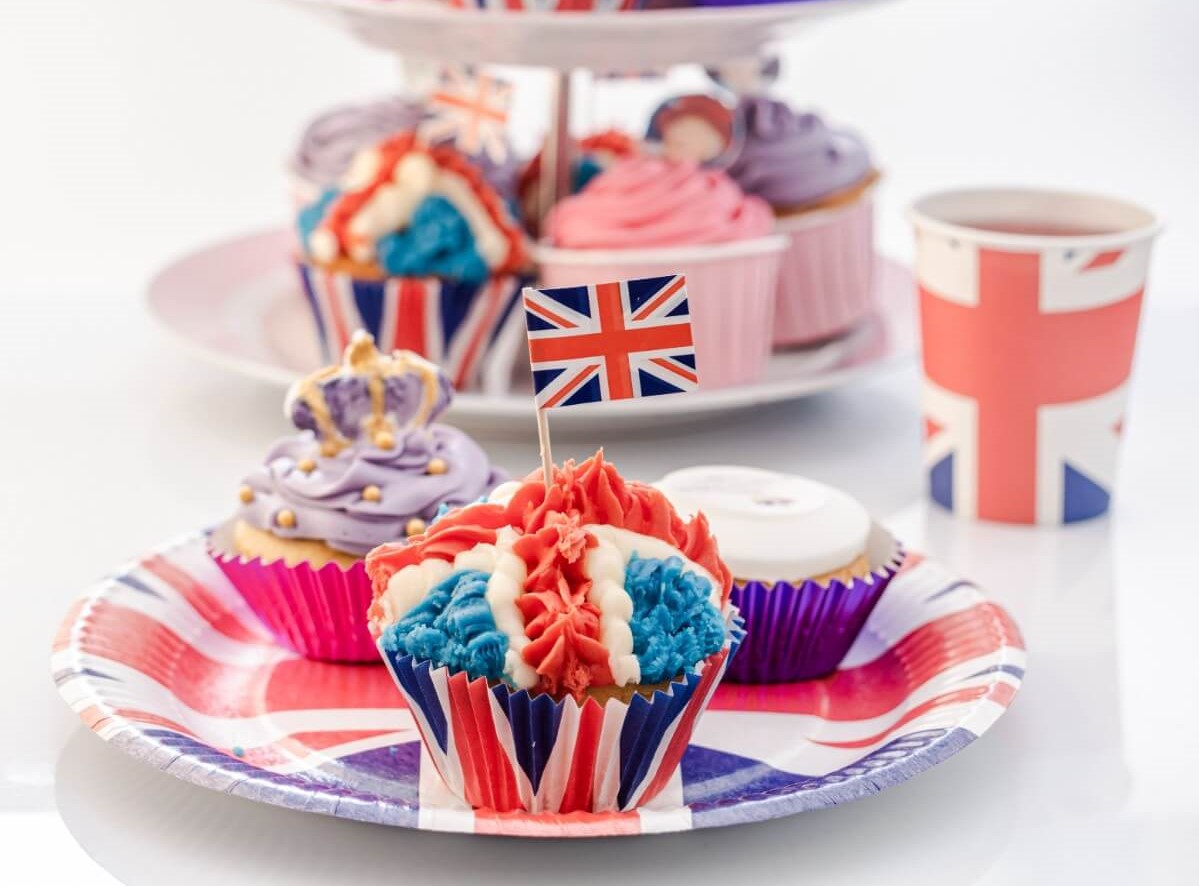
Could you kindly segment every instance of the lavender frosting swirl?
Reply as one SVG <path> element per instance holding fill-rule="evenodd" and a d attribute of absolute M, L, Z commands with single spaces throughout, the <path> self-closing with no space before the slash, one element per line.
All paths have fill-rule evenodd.
<path fill-rule="evenodd" d="M 383 379 L 383 411 L 400 427 L 419 420 L 422 425 L 431 422 L 447 409 L 454 391 L 448 377 L 439 372 L 436 381 L 436 392 L 432 402 L 426 406 L 424 382 L 419 375 L 412 373 L 389 376 Z M 359 437 L 364 422 L 372 412 L 371 394 L 367 380 L 358 374 L 332 377 L 321 384 L 322 394 L 331 420 L 339 433 L 351 440 Z M 297 391 L 288 395 L 284 412 L 298 429 L 319 432 L 318 423 L 310 405 Z"/>
<path fill-rule="evenodd" d="M 253 471 L 244 482 L 254 491 L 253 499 L 239 510 L 238 518 L 279 537 L 321 540 L 334 549 L 362 557 L 375 546 L 404 538 L 406 523 L 414 517 L 430 522 L 444 502 L 452 507 L 473 503 L 507 478 L 506 473 L 493 467 L 480 447 L 463 432 L 443 424 L 409 429 L 398 436 L 393 447 L 384 451 L 362 440 L 332 456 L 321 456 L 317 437 L 309 431 L 276 442 L 263 465 Z M 283 508 L 291 510 L 296 518 L 293 527 L 280 527 L 273 518 Z M 434 457 L 445 462 L 444 473 L 429 473 L 429 464 Z M 367 500 L 362 493 L 368 485 L 379 489 L 378 501 Z M 315 469 L 307 473 L 296 464 L 307 458 L 315 462 Z"/>
<path fill-rule="evenodd" d="M 297 175 L 324 190 L 336 186 L 357 153 L 397 133 L 417 129 L 430 115 L 422 103 L 405 97 L 396 96 L 369 102 L 336 107 L 315 118 L 303 132 L 292 160 L 292 168 Z M 522 163 L 509 146 L 504 160 L 498 163 L 485 152 L 469 158 L 479 169 L 486 181 L 506 200 L 514 199 Z"/>
<path fill-rule="evenodd" d="M 785 103 L 764 97 L 751 97 L 742 100 L 737 111 L 744 125 L 744 144 L 739 154 L 726 171 L 745 192 L 762 197 L 775 208 L 799 207 L 859 183 L 871 172 L 872 162 L 864 142 L 852 133 L 831 129 L 817 114 L 793 112 Z"/>
<path fill-rule="evenodd" d="M 427 116 L 422 104 L 397 96 L 365 103 L 340 106 L 323 113 L 312 121 L 304 131 L 293 158 L 293 168 L 302 177 L 324 188 L 335 186 L 357 152 L 395 133 L 416 128 Z"/>

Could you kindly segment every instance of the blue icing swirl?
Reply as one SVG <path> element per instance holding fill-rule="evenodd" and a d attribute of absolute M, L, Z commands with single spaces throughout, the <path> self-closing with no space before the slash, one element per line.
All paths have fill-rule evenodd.
<path fill-rule="evenodd" d="M 723 616 L 710 601 L 711 581 L 697 573 L 685 570 L 682 559 L 673 556 L 666 559 L 642 558 L 634 553 L 626 567 L 625 588 L 633 600 L 634 610 L 630 624 L 635 654 L 640 664 L 642 684 L 660 682 L 672 679 L 722 648 L 726 634 Z"/>
<path fill-rule="evenodd" d="M 508 640 L 497 628 L 485 595 L 489 575 L 477 570 L 460 570 L 451 574 L 432 588 L 422 601 L 397 622 L 386 629 L 382 636 L 382 646 L 387 652 L 412 655 L 416 660 L 428 660 L 436 666 L 448 667 L 454 673 L 465 672 L 472 678 L 502 679 Z"/>
<path fill-rule="evenodd" d="M 337 189 L 329 189 L 324 191 L 317 200 L 300 211 L 297 220 L 298 232 L 301 244 L 307 244 L 312 233 L 319 227 L 332 203 L 341 195 Z"/>
<path fill-rule="evenodd" d="M 377 242 L 378 264 L 390 275 L 404 277 L 438 277 L 470 283 L 481 283 L 488 278 L 488 266 L 476 250 L 473 234 L 466 220 L 448 199 L 439 195 L 431 195 L 418 204 L 406 229 L 387 234 Z"/>

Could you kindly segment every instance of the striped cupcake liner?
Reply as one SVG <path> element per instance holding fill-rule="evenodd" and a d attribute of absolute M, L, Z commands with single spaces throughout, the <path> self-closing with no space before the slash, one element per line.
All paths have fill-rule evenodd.
<path fill-rule="evenodd" d="M 776 220 L 776 231 L 787 236 L 788 244 L 782 258 L 774 320 L 774 346 L 797 346 L 825 340 L 847 332 L 875 308 L 874 275 L 873 194 L 871 189 L 849 205 L 782 217 Z"/>
<path fill-rule="evenodd" d="M 515 309 L 523 287 L 532 279 L 517 275 L 491 278 L 480 284 L 429 278 L 361 278 L 299 260 L 297 266 L 304 297 L 314 319 L 316 333 L 326 362 L 337 362 L 354 333 L 361 328 L 371 333 L 381 351 L 410 350 L 440 365 L 459 391 L 481 389 L 489 393 L 508 392 L 517 360 L 525 354 L 523 314 Z"/>
<path fill-rule="evenodd" d="M 728 680 L 739 683 L 778 683 L 819 678 L 835 671 L 859 634 L 865 622 L 903 562 L 905 554 L 898 542 L 884 528 L 873 526 L 866 551 L 873 571 L 848 583 L 835 579 L 824 584 L 809 579 L 798 584 L 787 582 L 736 581 L 730 599 L 738 607 L 745 622 L 746 637 L 736 661 L 729 666 Z"/>
<path fill-rule="evenodd" d="M 648 697 L 636 693 L 629 702 L 610 699 L 602 704 L 591 698 L 581 702 L 569 697 L 562 700 L 497 685 L 421 661 L 379 649 L 412 712 L 430 757 L 450 791 L 475 808 L 506 812 L 521 810 L 534 813 L 609 812 L 637 809 L 662 791 L 676 770 L 698 720 L 741 643 L 743 632 L 735 608 L 730 609 L 727 645 L 680 678 Z"/>
<path fill-rule="evenodd" d="M 248 559 L 216 549 L 210 540 L 207 551 L 215 563 L 280 645 L 309 659 L 332 662 L 378 662 L 378 652 L 368 629 L 366 613 L 372 598 L 372 586 L 361 560 L 346 568 L 332 561 L 317 569 L 305 561 L 289 567 L 283 560 L 265 562 L 260 558 Z"/>

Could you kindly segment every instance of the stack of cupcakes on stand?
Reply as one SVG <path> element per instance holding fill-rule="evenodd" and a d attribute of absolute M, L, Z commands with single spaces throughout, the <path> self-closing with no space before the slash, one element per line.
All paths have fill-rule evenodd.
<path fill-rule="evenodd" d="M 506 387 L 515 351 L 498 347 L 500 329 L 520 326 L 512 310 L 530 269 L 522 230 L 503 199 L 476 165 L 448 144 L 428 144 L 414 132 L 402 132 L 357 153 L 338 184 L 300 212 L 297 226 L 302 251 L 298 264 L 303 287 L 327 359 L 335 359 L 356 329 L 367 329 L 385 350 L 410 349 L 441 364 L 459 389 L 480 385 Z"/>
<path fill-rule="evenodd" d="M 805 478 L 747 467 L 712 466 L 689 468 L 670 473 L 655 484 L 682 513 L 706 515 L 734 577 L 731 599 L 744 616 L 747 636 L 735 663 L 730 667 L 730 680 L 749 683 L 775 683 L 820 678 L 837 669 L 905 558 L 902 548 L 890 533 L 872 521 L 864 507 L 843 492 Z"/>
<path fill-rule="evenodd" d="M 747 195 L 721 170 L 704 168 L 694 161 L 646 155 L 621 160 L 592 179 L 580 192 L 561 201 L 548 214 L 536 252 L 543 287 L 562 287 L 601 281 L 683 274 L 687 281 L 698 367 L 706 387 L 713 388 L 757 381 L 762 377 L 771 349 L 771 326 L 783 239 L 773 234 L 773 214 L 764 200 Z"/>
<path fill-rule="evenodd" d="M 701 713 L 737 649 L 741 636 L 735 607 L 729 604 L 731 577 L 702 516 L 685 522 L 657 489 L 625 480 L 600 455 L 555 469 L 548 485 L 541 469 L 519 483 L 504 484 L 484 501 L 450 512 L 433 523 L 423 535 L 375 549 L 366 558 L 375 593 L 369 616 L 382 654 L 413 713 L 430 756 L 450 790 L 473 806 L 495 810 L 562 813 L 623 811 L 643 806 L 661 791 L 675 771 Z"/>
<path fill-rule="evenodd" d="M 212 533 L 209 550 L 224 573 L 281 644 L 310 658 L 340 661 L 378 661 L 378 657 L 364 617 L 372 595 L 362 558 L 377 545 L 421 533 L 440 509 L 475 501 L 506 479 L 476 443 L 459 430 L 435 421 L 452 400 L 452 386 L 436 366 L 410 352 L 380 355 L 368 334 L 359 332 L 341 361 L 298 382 L 287 396 L 285 411 L 299 432 L 277 442 L 239 489 L 241 505 L 234 517 Z"/>

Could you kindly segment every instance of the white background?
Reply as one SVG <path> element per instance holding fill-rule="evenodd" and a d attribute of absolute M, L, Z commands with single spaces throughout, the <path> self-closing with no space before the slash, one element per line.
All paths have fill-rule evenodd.
<path fill-rule="evenodd" d="M 6 882 L 295 882 L 620 881 L 652 876 L 663 883 L 809 879 L 826 883 L 1192 883 L 1199 880 L 1199 727 L 1194 676 L 1199 599 L 1193 548 L 1198 450 L 1199 316 L 1193 276 L 1199 229 L 1199 4 L 1178 0 L 909 0 L 825 26 L 791 47 L 780 93 L 866 132 L 887 177 L 880 199 L 880 243 L 891 255 L 911 256 L 902 207 L 917 193 L 954 184 L 1027 183 L 1082 187 L 1130 197 L 1160 212 L 1168 227 L 1153 262 L 1117 505 L 1112 518 L 1057 532 L 959 523 L 922 503 L 914 367 L 853 389 L 702 429 L 618 439 L 561 441 L 556 455 L 584 455 L 600 441 L 628 474 L 648 478 L 683 464 L 730 459 L 802 472 L 845 486 L 908 540 L 974 576 L 1018 617 L 1030 646 L 1029 680 L 1010 713 L 982 741 L 943 766 L 866 802 L 766 825 L 620 843 L 534 844 L 407 833 L 284 812 L 197 790 L 129 761 L 84 731 L 55 696 L 46 671 L 49 638 L 74 592 L 143 549 L 228 513 L 237 478 L 283 427 L 277 391 L 246 384 L 175 351 L 143 316 L 140 300 L 146 278 L 167 259 L 211 240 L 284 222 L 287 204 L 280 166 L 303 120 L 332 102 L 377 94 L 393 85 L 395 66 L 284 4 L 249 0 L 40 0 L 0 0 L 0 292 L 5 310 L 0 325 L 0 465 L 0 589 L 8 606 L 0 623 L 0 660 L 7 688 L 0 702 L 0 857 Z M 639 90 L 615 87 L 592 108 L 604 123 L 653 101 Z M 488 441 L 495 459 L 518 470 L 534 463 L 534 445 Z M 517 113 L 522 142 L 533 143 L 539 101 L 527 90 Z"/>

